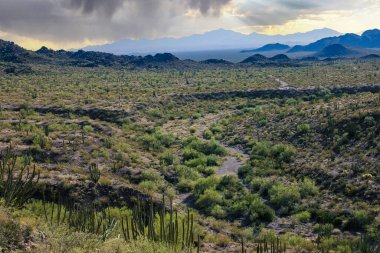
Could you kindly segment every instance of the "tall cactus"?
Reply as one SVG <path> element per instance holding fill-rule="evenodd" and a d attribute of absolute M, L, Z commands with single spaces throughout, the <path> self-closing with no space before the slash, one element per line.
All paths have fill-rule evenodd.
<path fill-rule="evenodd" d="M 19 166 L 17 164 L 17 155 L 12 152 L 11 148 L 8 148 L 5 153 L 1 154 L 0 167 L 0 195 L 5 201 L 5 205 L 18 208 L 23 206 L 31 197 L 36 191 L 40 175 L 37 171 L 35 166 L 32 166 L 27 162 Z M 30 161 L 26 157 L 23 161 Z"/>
<path fill-rule="evenodd" d="M 45 218 L 48 223 L 52 226 L 59 226 L 64 223 L 68 225 L 72 229 L 76 231 L 84 232 L 99 235 L 99 238 L 104 241 L 108 238 L 115 229 L 117 225 L 118 221 L 110 215 L 109 209 L 105 209 L 99 212 L 94 205 L 87 205 L 70 203 L 65 206 L 61 201 L 60 196 L 57 203 L 47 203 L 44 199 L 43 204 L 43 209 Z"/>
<path fill-rule="evenodd" d="M 183 250 L 191 249 L 194 245 L 194 228 L 193 215 L 187 210 L 187 216 L 180 222 L 177 211 L 174 210 L 172 201 L 170 199 L 168 212 L 166 208 L 165 198 L 163 195 L 163 200 L 162 207 L 158 209 L 154 208 L 153 200 L 144 203 L 140 198 L 134 206 L 131 217 L 127 216 L 121 219 L 121 223 L 122 233 L 126 241 L 136 240 L 139 237 L 144 237 L 149 240 L 163 243 L 175 250 L 179 248 Z M 200 245 L 200 238 L 198 235 L 198 252 Z M 182 228 L 180 228 L 180 224 L 182 224 Z"/>
<path fill-rule="evenodd" d="M 101 173 L 97 165 L 98 164 L 93 163 L 91 164 L 90 164 L 89 168 L 90 176 L 90 180 L 94 183 L 96 184 L 99 180 L 101 175 Z"/>

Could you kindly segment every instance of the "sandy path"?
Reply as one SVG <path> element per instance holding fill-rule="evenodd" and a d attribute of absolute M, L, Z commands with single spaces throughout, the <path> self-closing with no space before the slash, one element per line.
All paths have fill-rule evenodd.
<path fill-rule="evenodd" d="M 249 155 L 244 153 L 243 151 L 237 148 L 225 146 L 226 149 L 228 150 L 229 154 L 224 161 L 224 162 L 217 172 L 217 175 L 222 177 L 223 176 L 233 174 L 237 174 L 240 167 L 245 164 L 248 160 L 249 159 Z"/>

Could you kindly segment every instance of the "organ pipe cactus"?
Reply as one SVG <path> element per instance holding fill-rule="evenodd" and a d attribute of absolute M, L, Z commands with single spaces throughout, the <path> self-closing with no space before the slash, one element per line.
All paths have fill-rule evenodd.
<path fill-rule="evenodd" d="M 194 245 L 194 227 L 193 216 L 188 209 L 187 214 L 180 222 L 177 211 L 174 211 L 172 201 L 170 199 L 168 211 L 167 210 L 165 201 L 165 197 L 163 197 L 163 203 L 161 208 L 154 208 L 153 201 L 151 200 L 145 204 L 141 199 L 138 199 L 133 209 L 131 216 L 123 217 L 121 221 L 124 238 L 127 241 L 135 240 L 139 237 L 145 237 L 152 241 L 160 242 L 175 249 L 179 248 L 183 250 L 191 249 Z M 198 235 L 198 253 L 200 250 L 200 238 Z"/>
<path fill-rule="evenodd" d="M 97 165 L 98 164 L 93 163 L 91 164 L 90 164 L 89 168 L 90 176 L 90 180 L 94 183 L 96 184 L 99 180 L 101 175 L 101 173 Z"/>
<path fill-rule="evenodd" d="M 6 207 L 7 206 L 19 208 L 23 206 L 31 197 L 37 189 L 40 174 L 37 171 L 35 166 L 31 166 L 28 161 L 23 164 L 19 165 L 17 161 L 18 156 L 12 152 L 11 148 L 9 148 L 1 155 L 0 166 L 0 196 L 4 199 Z M 27 160 L 29 161 L 27 157 L 23 161 Z"/>

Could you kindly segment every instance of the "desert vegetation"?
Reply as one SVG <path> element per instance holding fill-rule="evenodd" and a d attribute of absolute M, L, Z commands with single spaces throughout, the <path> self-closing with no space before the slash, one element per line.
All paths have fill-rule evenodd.
<path fill-rule="evenodd" d="M 347 60 L 301 62 L 296 66 L 267 66 L 218 64 L 178 68 L 162 65 L 157 68 L 108 66 L 59 66 L 48 63 L 0 63 L 0 249 L 5 252 L 221 252 L 344 252 L 379 252 L 380 209 L 380 111 L 379 60 Z M 11 66 L 30 70 L 17 72 L 4 71 Z"/>

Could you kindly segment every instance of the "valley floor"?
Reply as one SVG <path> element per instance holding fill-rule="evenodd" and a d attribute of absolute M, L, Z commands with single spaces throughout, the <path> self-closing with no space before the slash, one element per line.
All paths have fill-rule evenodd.
<path fill-rule="evenodd" d="M 0 166 L 0 250 L 13 252 L 179 252 L 187 242 L 195 252 L 241 252 L 242 247 L 249 252 L 328 252 L 363 252 L 359 248 L 368 246 L 374 252 L 379 249 L 380 208 L 380 61 L 343 60 L 329 63 L 313 63 L 300 67 L 216 67 L 190 70 L 164 69 L 153 70 L 137 69 L 62 67 L 31 65 L 34 73 L 18 74 L 0 74 L 0 147 L 2 162 Z M 28 184 L 13 184 L 20 174 L 25 181 L 28 169 L 39 174 L 38 186 L 33 177 Z M 132 236 L 139 231 L 139 237 L 127 240 L 126 230 Z M 60 215 L 65 211 L 74 215 L 66 219 Z M 95 217 L 89 221 L 81 216 Z M 29 196 L 19 200 L 14 196 Z M 123 226 L 128 220 L 132 227 Z"/>

